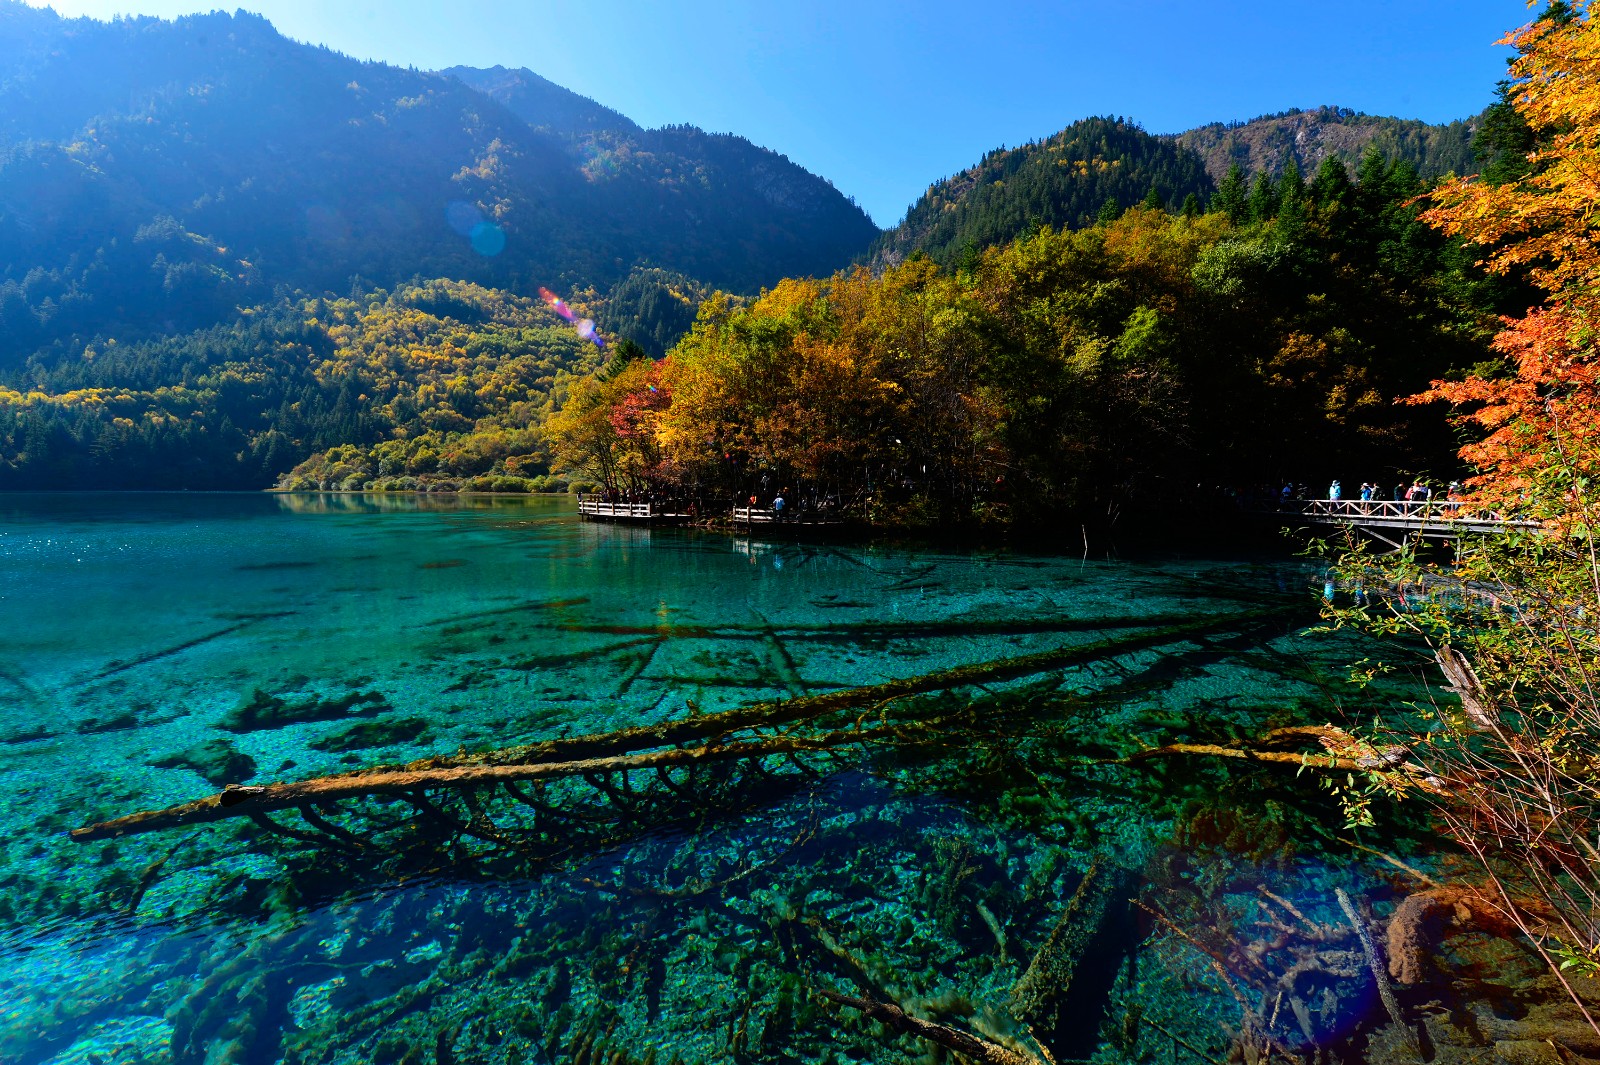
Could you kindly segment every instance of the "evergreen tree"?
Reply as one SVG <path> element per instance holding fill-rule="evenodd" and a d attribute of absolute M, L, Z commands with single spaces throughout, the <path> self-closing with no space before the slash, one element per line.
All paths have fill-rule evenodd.
<path fill-rule="evenodd" d="M 1250 193 L 1248 204 L 1248 214 L 1251 221 L 1262 222 L 1276 217 L 1280 201 L 1278 189 L 1269 173 L 1262 171 L 1257 176 Z"/>
<path fill-rule="evenodd" d="M 616 347 L 612 356 L 597 374 L 598 379 L 604 382 L 612 381 L 625 370 L 632 362 L 649 357 L 645 350 L 632 340 L 624 339 Z"/>
<path fill-rule="evenodd" d="M 1305 184 L 1300 169 L 1292 158 L 1286 165 L 1279 186 L 1280 199 L 1282 204 L 1298 203 L 1305 196 Z"/>
<path fill-rule="evenodd" d="M 1220 184 L 1211 204 L 1212 210 L 1225 213 L 1234 224 L 1243 224 L 1249 217 L 1249 207 L 1245 174 L 1239 163 L 1234 163 Z"/>
<path fill-rule="evenodd" d="M 1316 206 L 1327 208 L 1347 208 L 1353 203 L 1353 189 L 1347 169 L 1339 159 L 1329 156 L 1322 161 L 1309 187 L 1309 198 Z"/>
<path fill-rule="evenodd" d="M 1165 204 L 1159 192 L 1156 187 L 1152 185 L 1147 192 L 1143 201 L 1143 206 L 1157 210 L 1165 210 Z"/>
<path fill-rule="evenodd" d="M 1109 198 L 1102 203 L 1097 215 L 1097 222 L 1103 224 L 1115 221 L 1121 215 L 1122 210 L 1115 198 Z"/>
<path fill-rule="evenodd" d="M 1194 218 L 1203 213 L 1203 207 L 1197 194 L 1190 192 L 1184 199 L 1181 210 L 1185 218 Z"/>

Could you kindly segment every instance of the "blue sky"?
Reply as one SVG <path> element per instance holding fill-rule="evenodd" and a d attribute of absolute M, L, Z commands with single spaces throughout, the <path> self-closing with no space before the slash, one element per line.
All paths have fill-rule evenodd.
<path fill-rule="evenodd" d="M 650 126 L 682 122 L 743 135 L 829 178 L 885 225 L 893 224 L 929 183 L 972 164 L 989 148 L 1026 142 L 1091 114 L 1124 114 L 1156 133 L 1328 102 L 1372 113 L 1444 121 L 1474 114 L 1489 103 L 1507 53 L 1492 42 L 1530 16 L 1521 0 L 1272 0 L 1014 3 L 953 2 L 747 3 L 683 0 L 254 0 L 244 6 L 268 17 L 284 34 L 356 56 L 431 69 L 457 64 L 523 66 Z M 68 15 L 146 14 L 170 17 L 210 6 L 199 0 L 28 0 Z"/>

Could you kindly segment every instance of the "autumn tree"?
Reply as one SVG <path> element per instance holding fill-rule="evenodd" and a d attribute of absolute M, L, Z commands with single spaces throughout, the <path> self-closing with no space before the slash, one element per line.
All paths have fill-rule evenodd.
<path fill-rule="evenodd" d="M 1506 322 L 1494 344 L 1504 361 L 1492 371 L 1435 383 L 1414 402 L 1448 401 L 1477 436 L 1461 453 L 1476 469 L 1463 509 L 1529 520 L 1533 528 L 1509 536 L 1462 540 L 1450 567 L 1428 566 L 1409 554 L 1381 563 L 1356 555 L 1344 559 L 1346 574 L 1370 587 L 1395 589 L 1366 620 L 1388 631 L 1425 635 L 1460 702 L 1423 723 L 1407 744 L 1429 773 L 1427 791 L 1454 840 L 1480 863 L 1479 903 L 1520 930 L 1571 991 L 1570 974 L 1600 975 L 1600 758 L 1600 641 L 1593 622 L 1600 613 L 1600 562 L 1595 549 L 1595 478 L 1600 472 L 1600 356 L 1595 329 L 1600 308 L 1600 253 L 1595 229 L 1600 192 L 1600 29 L 1587 2 L 1558 8 L 1506 38 L 1518 51 L 1503 100 L 1516 114 L 1499 116 L 1498 146 L 1506 128 L 1521 129 L 1522 160 L 1503 159 L 1488 178 L 1451 180 L 1433 192 L 1425 221 L 1477 251 L 1488 270 L 1530 277 L 1543 294 L 1543 305 Z"/>

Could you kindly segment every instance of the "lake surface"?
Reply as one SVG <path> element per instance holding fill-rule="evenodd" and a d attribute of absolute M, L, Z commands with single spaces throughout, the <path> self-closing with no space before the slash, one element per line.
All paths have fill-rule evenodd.
<path fill-rule="evenodd" d="M 928 1050 L 820 999 L 819 989 L 893 997 L 913 1013 L 1028 1048 L 1016 987 L 1097 859 L 1174 916 L 1232 908 L 1263 882 L 1323 913 L 1335 883 L 1361 887 L 1368 874 L 1320 846 L 1343 831 L 1333 805 L 1291 771 L 1105 765 L 1106 758 L 1175 739 L 1224 741 L 1280 724 L 1340 720 L 1366 712 L 1345 670 L 1364 650 L 1345 636 L 1309 635 L 1321 581 L 1301 561 L 1137 561 L 786 543 L 582 523 L 566 499 L 428 500 L 348 496 L 0 496 L 0 1061 L 11 1063 L 905 1061 Z M 80 824 L 199 798 L 227 784 L 263 783 L 684 718 L 1198 623 L 1188 634 L 933 698 L 968 713 L 959 736 L 943 743 L 862 745 L 718 776 L 711 792 L 615 794 L 621 777 L 550 794 L 570 827 L 545 831 L 545 849 L 506 855 L 470 831 L 422 841 L 425 809 L 391 810 L 413 856 L 396 860 L 380 847 L 321 846 L 240 820 L 78 845 L 64 834 Z M 1133 1060 L 1186 1043 L 1220 1055 L 1236 1005 L 1195 953 L 1152 944 L 1148 919 L 1105 928 L 1077 968 L 1070 1011 L 1054 1028 L 1056 1059 Z M 1327 999 L 1315 1020 L 1332 1032 L 1361 1005 Z"/>

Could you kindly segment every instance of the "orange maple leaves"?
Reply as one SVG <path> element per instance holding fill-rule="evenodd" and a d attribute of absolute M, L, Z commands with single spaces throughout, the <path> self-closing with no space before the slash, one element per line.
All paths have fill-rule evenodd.
<path fill-rule="evenodd" d="M 1600 472 L 1600 352 L 1596 348 L 1596 327 L 1600 322 L 1600 234 L 1595 213 L 1600 203 L 1600 26 L 1593 20 L 1593 0 L 1582 0 L 1572 22 L 1536 21 L 1504 39 L 1522 50 L 1511 71 L 1517 82 L 1510 102 L 1539 138 L 1539 147 L 1529 155 L 1529 173 L 1499 187 L 1470 179 L 1456 179 L 1439 186 L 1423 219 L 1444 232 L 1486 248 L 1484 265 L 1499 273 L 1522 270 L 1549 295 L 1549 304 L 1507 324 L 1494 343 L 1515 373 L 1509 377 L 1473 377 L 1457 382 L 1438 381 L 1414 402 L 1441 400 L 1472 409 L 1463 419 L 1489 432 L 1460 453 L 1481 472 L 1473 481 L 1475 504 L 1540 517 L 1565 530 L 1584 525 L 1588 487 Z"/>

